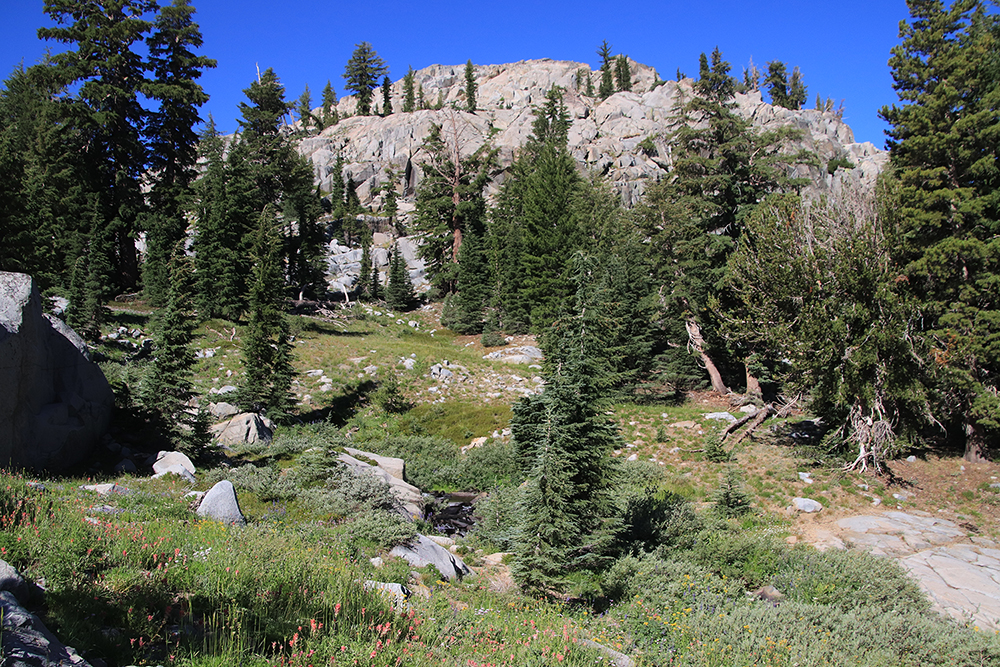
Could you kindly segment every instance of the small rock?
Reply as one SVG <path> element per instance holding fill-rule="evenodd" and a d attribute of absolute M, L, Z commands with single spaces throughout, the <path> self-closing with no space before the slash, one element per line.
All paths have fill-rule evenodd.
<path fill-rule="evenodd" d="M 817 501 L 807 498 L 797 497 L 793 499 L 793 505 L 797 511 L 808 513 L 813 513 L 821 511 L 823 508 L 822 504 Z"/>
<path fill-rule="evenodd" d="M 379 568 L 383 566 L 383 560 L 379 557 L 378 556 L 371 558 L 370 561 L 374 567 Z"/>
<path fill-rule="evenodd" d="M 798 472 L 798 476 L 800 480 L 808 484 L 811 484 L 815 481 L 811 479 L 811 473 L 807 472 Z"/>
<path fill-rule="evenodd" d="M 911 455 L 906 458 L 906 461 L 911 463 L 916 462 L 917 459 L 916 456 Z"/>
<path fill-rule="evenodd" d="M 735 417 L 728 412 L 718 412 L 714 413 L 710 413 L 703 415 L 706 419 L 726 421 L 731 423 L 737 421 L 736 417 Z"/>

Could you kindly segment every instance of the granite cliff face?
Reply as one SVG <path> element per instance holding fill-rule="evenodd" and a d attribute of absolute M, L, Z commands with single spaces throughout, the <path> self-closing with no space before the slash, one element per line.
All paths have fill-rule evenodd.
<path fill-rule="evenodd" d="M 659 78 L 653 69 L 630 60 L 634 91 L 617 93 L 604 100 L 584 95 L 588 74 L 596 89 L 601 74 L 583 63 L 545 59 L 476 67 L 477 112 L 460 111 L 464 106 L 464 66 L 431 66 L 415 72 L 415 85 L 421 87 L 428 104 L 445 103 L 442 109 L 403 113 L 403 80 L 393 83 L 391 97 L 395 113 L 388 116 L 349 116 L 356 110 L 353 96 L 339 100 L 340 123 L 300 141 L 299 152 L 312 159 L 318 184 L 328 191 L 338 151 L 345 159 L 345 178 L 354 178 L 362 205 L 380 207 L 380 189 L 391 167 L 406 182 L 399 210 L 403 214 L 413 210 L 413 197 L 422 175 L 419 166 L 426 158 L 422 145 L 434 123 L 442 125 L 446 140 L 458 144 L 463 155 L 472 153 L 489 140 L 498 150 L 501 164 L 507 168 L 532 131 L 533 105 L 540 105 L 552 85 L 562 86 L 572 123 L 568 146 L 582 171 L 605 175 L 629 207 L 638 202 L 649 183 L 666 176 L 672 164 L 670 137 L 678 122 L 678 106 L 693 95 L 692 79 L 655 84 Z M 762 131 L 791 125 L 803 133 L 792 149 L 805 148 L 817 154 L 819 167 L 797 166 L 794 175 L 811 178 L 807 194 L 835 193 L 847 182 L 871 184 L 889 157 L 870 143 L 856 143 L 851 130 L 835 113 L 810 110 L 792 111 L 762 102 L 760 92 L 736 95 L 736 111 Z M 844 157 L 856 166 L 827 174 L 827 162 Z M 490 188 L 491 195 L 498 190 L 502 176 Z M 381 89 L 376 89 L 374 99 L 382 101 Z"/>

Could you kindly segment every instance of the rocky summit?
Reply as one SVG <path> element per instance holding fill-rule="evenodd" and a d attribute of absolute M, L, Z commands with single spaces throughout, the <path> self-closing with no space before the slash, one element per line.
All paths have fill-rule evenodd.
<path fill-rule="evenodd" d="M 340 100 L 337 107 L 341 122 L 300 140 L 298 151 L 312 160 L 318 185 L 329 191 L 338 154 L 343 155 L 346 178 L 354 179 L 362 205 L 378 208 L 382 203 L 381 185 L 387 180 L 390 168 L 405 179 L 405 194 L 398 208 L 403 215 L 413 210 L 415 193 L 422 176 L 420 164 L 428 159 L 423 146 L 433 124 L 441 125 L 443 139 L 467 156 L 488 142 L 497 149 L 501 166 L 508 167 L 531 133 L 535 109 L 553 86 L 561 86 L 571 120 L 568 147 L 582 172 L 602 175 L 615 187 L 628 207 L 638 203 L 648 183 L 661 179 L 672 169 L 671 136 L 681 122 L 679 108 L 693 96 L 693 79 L 663 82 L 654 69 L 630 60 L 633 91 L 616 93 L 603 100 L 585 94 L 588 76 L 596 87 L 601 76 L 584 63 L 544 59 L 475 67 L 477 111 L 465 112 L 464 67 L 434 65 L 414 72 L 414 82 L 428 102 L 442 109 L 354 117 L 356 103 L 353 95 Z M 791 127 L 802 132 L 788 147 L 793 150 L 805 149 L 817 155 L 816 164 L 796 166 L 794 175 L 812 181 L 805 194 L 837 193 L 846 183 L 872 183 L 889 156 L 869 142 L 856 143 L 852 131 L 837 111 L 791 110 L 765 103 L 759 90 L 735 96 L 735 111 L 760 131 Z M 403 109 L 403 80 L 391 84 L 392 109 Z M 834 160 L 845 160 L 854 166 L 829 172 L 828 165 Z M 490 186 L 494 195 L 502 181 L 502 175 Z M 374 99 L 382 100 L 382 89 L 376 89 Z M 304 130 L 297 122 L 291 129 Z"/>

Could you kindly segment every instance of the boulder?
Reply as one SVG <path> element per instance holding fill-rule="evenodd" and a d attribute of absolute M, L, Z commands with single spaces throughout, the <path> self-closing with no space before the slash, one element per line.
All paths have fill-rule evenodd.
<path fill-rule="evenodd" d="M 89 667 L 89 663 L 79 656 L 73 648 L 66 646 L 56 638 L 36 616 L 25 609 L 11 591 L 0 591 L 0 618 L 2 618 L 2 648 L 3 664 L 15 667 Z"/>
<path fill-rule="evenodd" d="M 160 478 L 171 474 L 176 475 L 191 483 L 195 483 L 197 478 L 186 468 L 182 465 L 178 464 L 173 464 L 168 466 L 163 467 L 151 477 L 156 478 Z"/>
<path fill-rule="evenodd" d="M 219 402 L 210 404 L 209 411 L 210 415 L 216 420 L 223 420 L 230 419 L 239 414 L 239 409 L 235 406 L 226 402 Z"/>
<path fill-rule="evenodd" d="M 7 591 L 13 594 L 21 603 L 28 604 L 37 598 L 40 591 L 33 585 L 28 583 L 14 567 L 5 561 L 0 560 L 0 591 Z"/>
<path fill-rule="evenodd" d="M 4 400 L 0 402 L 0 463 L 13 468 L 61 470 L 84 462 L 96 448 L 107 429 L 114 403 L 114 395 L 100 368 L 91 360 L 85 343 L 71 328 L 55 317 L 43 315 L 38 289 L 31 277 L 24 274 L 0 272 L 0 385 L 4 392 Z"/>
<path fill-rule="evenodd" d="M 813 513 L 821 511 L 824 508 L 822 504 L 812 499 L 800 497 L 793 498 L 793 505 L 796 510 L 807 513 Z"/>
<path fill-rule="evenodd" d="M 390 457 L 378 455 L 349 447 L 345 447 L 344 450 L 353 457 L 367 459 L 374 462 L 376 466 L 396 479 L 405 480 L 405 461 L 400 458 Z"/>
<path fill-rule="evenodd" d="M 471 573 L 471 571 L 458 555 L 452 553 L 426 536 L 419 533 L 411 544 L 397 546 L 392 549 L 390 554 L 404 559 L 415 567 L 423 567 L 433 564 L 446 580 L 459 579 Z"/>
<path fill-rule="evenodd" d="M 245 519 L 240 509 L 234 486 L 229 480 L 222 480 L 213 486 L 204 496 L 197 510 L 197 515 L 231 525 L 245 525 Z"/>
<path fill-rule="evenodd" d="M 270 419 L 254 413 L 242 413 L 211 427 L 210 431 L 223 446 L 237 446 L 243 444 L 252 444 L 258 442 L 269 442 L 272 438 L 274 426 Z"/>
<path fill-rule="evenodd" d="M 153 469 L 154 473 L 159 473 L 167 471 L 172 471 L 172 466 L 180 466 L 193 476 L 196 472 L 196 469 L 189 457 L 181 452 L 173 451 L 159 451 L 153 464 Z"/>

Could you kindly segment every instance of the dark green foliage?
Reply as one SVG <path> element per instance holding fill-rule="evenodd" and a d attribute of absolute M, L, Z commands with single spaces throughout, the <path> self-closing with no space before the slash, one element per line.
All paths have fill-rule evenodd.
<path fill-rule="evenodd" d="M 564 302 L 574 290 L 568 264 L 572 254 L 583 242 L 575 200 L 585 184 L 576 170 L 575 161 L 566 148 L 569 121 L 561 90 L 555 87 L 547 95 L 545 105 L 537 110 L 532 133 L 521 155 L 512 167 L 510 178 L 504 183 L 491 226 L 491 249 L 494 277 L 497 283 L 495 296 L 503 328 L 510 332 L 529 326 L 541 332 L 559 315 Z"/>
<path fill-rule="evenodd" d="M 523 399 L 515 407 L 511 425 L 517 456 L 527 479 L 522 500 L 522 522 L 513 573 L 523 588 L 540 592 L 550 592 L 564 586 L 568 572 L 599 568 L 604 563 L 617 527 L 611 491 L 614 479 L 614 462 L 609 453 L 621 442 L 617 428 L 604 413 L 599 380 L 605 372 L 598 361 L 600 341 L 594 332 L 589 314 L 579 304 L 589 303 L 585 294 L 578 294 L 577 306 L 561 327 L 560 347 L 564 352 L 562 359 L 547 369 L 545 393 Z"/>
<path fill-rule="evenodd" d="M 92 207 L 98 186 L 86 158 L 86 146 L 92 137 L 89 131 L 85 131 L 87 112 L 83 103 L 68 97 L 57 70 L 47 61 L 30 69 L 17 68 L 8 77 L 0 94 L 0 214 L 0 270 L 28 273 L 36 279 L 42 292 L 56 287 L 66 291 L 72 281 L 79 257 L 86 253 L 96 210 Z"/>
<path fill-rule="evenodd" d="M 386 304 L 391 309 L 405 312 L 413 309 L 416 305 L 416 298 L 407 268 L 406 261 L 394 247 L 390 254 L 388 283 L 385 295 Z"/>
<path fill-rule="evenodd" d="M 252 254 L 254 262 L 249 291 L 249 319 L 243 338 L 242 349 L 245 373 L 237 399 L 245 411 L 266 412 L 273 418 L 283 418 L 291 406 L 290 388 L 293 372 L 291 365 L 287 326 L 284 313 L 285 296 L 280 255 L 280 237 L 276 220 L 270 208 L 264 208 L 253 236 Z"/>
<path fill-rule="evenodd" d="M 635 553 L 650 552 L 660 548 L 678 548 L 691 545 L 694 535 L 700 527 L 700 523 L 690 503 L 676 493 L 654 486 L 647 486 L 627 491 L 623 502 L 621 526 L 615 540 L 615 552 L 620 553 Z"/>
<path fill-rule="evenodd" d="M 495 309 L 489 309 L 486 316 L 481 339 L 481 344 L 485 347 L 497 347 L 507 345 L 506 339 L 502 332 L 498 330 L 499 322 Z"/>
<path fill-rule="evenodd" d="M 337 103 L 337 99 L 336 94 L 329 80 L 328 80 L 322 92 L 322 110 L 319 124 L 321 129 L 335 125 L 339 119 L 336 107 Z"/>
<path fill-rule="evenodd" d="M 51 57 L 51 64 L 61 84 L 77 87 L 83 111 L 80 120 L 92 136 L 86 145 L 85 162 L 91 171 L 90 176 L 100 197 L 96 227 L 108 229 L 114 267 L 106 278 L 114 288 L 133 288 L 139 281 L 139 266 L 134 240 L 139 230 L 138 220 L 144 206 L 140 184 L 147 162 L 147 151 L 141 135 L 146 113 L 138 100 L 146 84 L 142 57 L 132 49 L 150 30 L 151 24 L 145 17 L 156 10 L 156 4 L 150 0 L 107 0 L 80 5 L 72 0 L 45 0 L 44 11 L 58 26 L 38 29 L 39 37 L 67 44 L 70 49 Z"/>
<path fill-rule="evenodd" d="M 191 298 L 192 263 L 190 258 L 184 254 L 183 241 L 176 243 L 170 266 L 171 283 L 162 308 L 156 312 L 153 322 L 155 349 L 149 374 L 143 388 L 145 406 L 157 414 L 165 430 L 179 449 L 196 457 L 203 452 L 209 441 L 205 415 L 192 410 L 188 403 L 194 395 L 192 379 L 195 358 L 191 345 L 195 323 Z"/>
<path fill-rule="evenodd" d="M 764 84 L 768 91 L 772 105 L 790 108 L 787 70 L 785 63 L 778 61 L 772 61 L 767 63 L 768 70 L 767 75 L 764 80 Z"/>
<path fill-rule="evenodd" d="M 997 145 L 1000 126 L 996 111 L 1000 93 L 1000 66 L 997 59 L 998 19 L 986 2 L 959 0 L 946 7 L 942 2 L 909 1 L 910 21 L 900 23 L 900 44 L 893 48 L 890 63 L 900 104 L 883 108 L 879 114 L 890 124 L 888 145 L 899 182 L 901 238 L 893 259 L 903 268 L 897 286 L 913 300 L 917 311 L 914 327 L 933 393 L 933 413 L 951 441 L 964 444 L 966 459 L 977 462 L 987 455 L 987 444 L 1000 433 L 1000 405 L 995 384 L 1000 371 L 1000 308 L 997 285 L 1000 252 Z"/>
<path fill-rule="evenodd" d="M 476 95 L 477 87 L 475 79 L 475 69 L 470 58 L 465 65 L 465 95 L 466 103 L 465 105 L 466 111 L 475 112 L 477 106 L 476 99 Z"/>
<path fill-rule="evenodd" d="M 460 334 L 479 334 L 483 329 L 485 310 L 489 302 L 491 291 L 491 284 L 485 238 L 486 230 L 481 216 L 467 226 L 459 253 L 457 293 L 452 299 L 453 309 L 448 322 L 443 324 Z"/>
<path fill-rule="evenodd" d="M 680 108 L 683 121 L 674 135 L 674 168 L 670 178 L 650 187 L 636 212 L 639 225 L 649 236 L 653 277 L 663 309 L 661 320 L 663 328 L 657 363 L 660 386 L 686 389 L 701 376 L 695 359 L 711 373 L 719 366 L 723 369 L 711 377 L 714 389 L 725 394 L 726 386 L 721 375 L 728 363 L 735 367 L 745 354 L 742 350 L 728 350 L 708 305 L 719 289 L 729 257 L 743 233 L 746 218 L 769 192 L 796 187 L 800 182 L 787 179 L 787 166 L 813 160 L 809 155 L 788 153 L 783 146 L 797 135 L 792 129 L 758 134 L 732 110 L 735 82 L 729 75 L 729 66 L 716 48 L 710 62 L 706 56 L 702 73 L 695 87 L 698 94 Z"/>
<path fill-rule="evenodd" d="M 718 463 L 731 461 L 733 458 L 732 453 L 725 449 L 719 433 L 708 433 L 704 439 L 703 456 L 708 461 Z"/>
<path fill-rule="evenodd" d="M 346 81 L 345 87 L 357 95 L 357 114 L 362 115 L 368 115 L 371 111 L 373 89 L 378 85 L 379 78 L 388 75 L 388 69 L 385 63 L 377 54 L 368 41 L 357 44 L 351 58 L 346 65 L 343 76 Z"/>
<path fill-rule="evenodd" d="M 383 99 L 382 111 L 381 115 L 387 116 L 392 114 L 393 110 L 391 99 L 391 81 L 387 75 L 384 75 L 381 86 Z"/>
<path fill-rule="evenodd" d="M 155 306 L 163 305 L 169 286 L 169 258 L 173 248 L 185 235 L 187 224 L 185 214 L 192 206 L 191 185 L 195 178 L 198 138 L 193 127 L 201 122 L 198 110 L 209 98 L 197 82 L 204 69 L 214 68 L 217 62 L 192 52 L 203 44 L 198 26 L 193 21 L 194 9 L 187 0 L 174 0 L 171 4 L 162 8 L 154 23 L 153 32 L 146 40 L 149 50 L 149 67 L 154 77 L 143 92 L 158 103 L 158 107 L 148 114 L 145 130 L 149 151 L 149 169 L 153 180 L 148 199 L 152 210 L 147 227 L 147 255 L 143 270 L 143 285 L 148 301 Z"/>
<path fill-rule="evenodd" d="M 728 518 L 742 516 L 752 511 L 752 499 L 750 495 L 743 487 L 742 477 L 738 469 L 734 465 L 726 468 L 722 482 L 713 497 L 715 502 L 714 511 L 721 516 Z"/>
<path fill-rule="evenodd" d="M 484 540 L 499 550 L 509 552 L 514 549 L 518 538 L 518 530 L 522 520 L 520 513 L 521 509 L 520 499 L 521 491 L 517 486 L 500 486 L 489 491 L 489 495 L 484 499 L 477 500 L 475 507 L 476 522 L 473 535 L 477 538 Z"/>
<path fill-rule="evenodd" d="M 788 98 L 789 108 L 796 110 L 801 109 L 807 100 L 807 89 L 802 80 L 802 76 L 798 67 L 795 67 L 790 78 L 788 90 Z"/>
<path fill-rule="evenodd" d="M 111 262 L 113 238 L 110 228 L 100 226 L 100 215 L 98 211 L 98 199 L 96 195 L 90 195 L 88 199 L 89 205 L 87 213 L 90 220 L 89 242 L 84 253 L 77 257 L 72 277 L 70 293 L 70 304 L 67 316 L 68 323 L 84 338 L 93 341 L 99 340 L 101 326 L 107 318 L 108 312 L 105 304 L 112 296 L 112 266 Z"/>
<path fill-rule="evenodd" d="M 614 85 L 612 68 L 613 66 L 613 60 L 611 52 L 611 45 L 604 39 L 597 52 L 598 55 L 601 59 L 601 79 L 598 94 L 601 99 L 605 99 L 614 93 Z"/>
<path fill-rule="evenodd" d="M 624 55 L 619 55 L 615 61 L 615 79 L 617 90 L 619 92 L 632 90 L 631 72 L 627 57 Z"/>
<path fill-rule="evenodd" d="M 812 395 L 811 409 L 835 429 L 835 438 L 859 452 L 857 464 L 878 466 L 898 448 L 897 439 L 911 436 L 927 418 L 927 394 L 922 384 L 921 362 L 914 352 L 912 337 L 912 306 L 896 292 L 899 273 L 891 258 L 898 239 L 897 203 L 892 189 L 883 185 L 878 201 L 857 192 L 853 201 L 847 195 L 835 207 L 802 209 L 796 196 L 771 196 L 747 219 L 745 241 L 729 262 L 728 292 L 735 307 L 725 312 L 727 336 L 742 348 L 760 350 L 765 358 L 784 360 L 778 367 L 787 387 Z"/>
<path fill-rule="evenodd" d="M 307 83 L 302 93 L 296 102 L 295 111 L 302 126 L 303 130 L 307 131 L 310 123 L 315 122 L 314 117 L 311 111 L 312 107 L 312 99 L 310 90 Z"/>
<path fill-rule="evenodd" d="M 380 411 L 387 414 L 397 414 L 404 413 L 413 406 L 402 393 L 397 376 L 391 373 L 378 382 L 376 390 L 370 394 L 371 404 Z"/>
<path fill-rule="evenodd" d="M 414 70 L 410 66 L 403 80 L 403 98 L 404 96 L 403 112 L 411 112 L 415 110 L 416 106 L 414 84 Z"/>
<path fill-rule="evenodd" d="M 461 131 L 457 119 L 451 118 L 447 128 L 434 124 L 424 146 L 430 159 L 421 166 L 425 176 L 417 193 L 415 228 L 425 235 L 420 255 L 427 261 L 430 280 L 441 293 L 454 292 L 457 287 L 459 255 L 465 232 L 471 226 L 481 228 L 486 213 L 484 190 L 495 167 L 495 151 L 487 144 L 468 157 L 461 157 Z"/>

